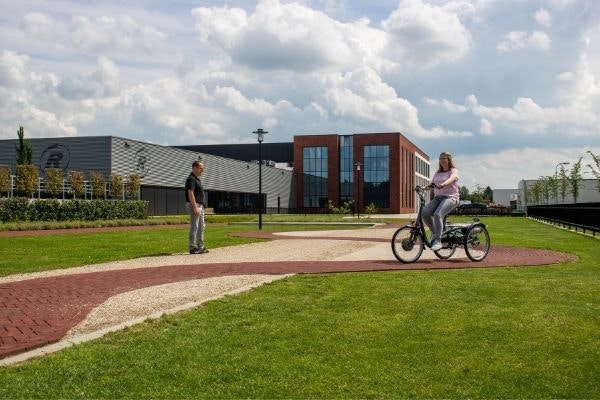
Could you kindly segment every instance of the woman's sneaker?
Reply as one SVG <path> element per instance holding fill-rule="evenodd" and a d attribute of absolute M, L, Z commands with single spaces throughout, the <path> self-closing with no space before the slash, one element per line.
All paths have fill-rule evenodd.
<path fill-rule="evenodd" d="M 434 240 L 432 243 L 431 248 L 433 251 L 437 251 L 441 249 L 442 249 L 442 245 L 440 241 Z"/>

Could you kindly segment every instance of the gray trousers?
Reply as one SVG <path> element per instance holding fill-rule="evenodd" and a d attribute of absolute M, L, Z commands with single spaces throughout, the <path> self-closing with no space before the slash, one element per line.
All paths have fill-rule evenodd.
<path fill-rule="evenodd" d="M 189 250 L 196 249 L 200 249 L 204 248 L 204 241 L 205 219 L 204 221 L 205 211 L 204 206 L 199 204 L 198 206 L 200 210 L 199 215 L 195 215 L 192 207 L 189 201 L 186 205 L 186 209 L 190 217 L 190 227 L 189 231 L 188 242 Z"/>
<path fill-rule="evenodd" d="M 423 221 L 432 233 L 431 241 L 435 240 L 439 241 L 440 240 L 443 228 L 443 223 L 444 217 L 450 213 L 458 204 L 458 200 L 454 198 L 442 196 L 437 196 L 422 209 L 422 217 Z"/>

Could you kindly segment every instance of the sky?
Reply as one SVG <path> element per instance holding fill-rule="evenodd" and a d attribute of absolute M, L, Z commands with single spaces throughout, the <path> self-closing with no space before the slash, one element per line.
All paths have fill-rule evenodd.
<path fill-rule="evenodd" d="M 600 3 L 596 0 L 383 0 L 379 1 L 347 0 L 104 0 L 100 2 L 57 0 L 0 1 L 0 139 L 15 139 L 19 126 L 24 126 L 26 138 L 112 135 L 166 145 L 256 143 L 255 129 L 267 129 L 266 142 L 291 142 L 294 135 L 400 132 L 429 155 L 435 167 L 439 152 L 450 151 L 460 172 L 460 184 L 474 190 L 477 185 L 501 189 L 515 189 L 520 180 L 555 174 L 557 163 L 570 162 L 566 169 L 583 157 L 584 172 L 592 159 L 587 150 L 600 155 Z"/>

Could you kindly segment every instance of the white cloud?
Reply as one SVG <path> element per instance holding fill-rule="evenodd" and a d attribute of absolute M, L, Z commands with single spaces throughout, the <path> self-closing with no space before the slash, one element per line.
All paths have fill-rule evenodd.
<path fill-rule="evenodd" d="M 150 54 L 163 47 L 168 37 L 166 34 L 152 27 L 141 25 L 132 17 L 128 15 L 121 15 L 116 17 L 104 16 L 92 19 L 85 16 L 75 15 L 67 22 L 60 21 L 42 13 L 29 13 L 24 16 L 25 32 L 32 38 L 46 42 L 51 45 L 70 46 L 80 51 L 89 51 L 99 53 L 107 51 L 125 53 L 132 55 L 143 53 Z"/>
<path fill-rule="evenodd" d="M 518 98 L 512 107 L 491 107 L 480 104 L 475 95 L 469 95 L 465 100 L 464 105 L 454 103 L 445 99 L 439 100 L 427 99 L 427 104 L 433 105 L 454 113 L 468 111 L 480 119 L 480 130 L 483 135 L 490 135 L 496 130 L 496 126 L 501 125 L 513 132 L 525 133 L 533 135 L 544 135 L 548 133 L 554 133 L 566 136 L 592 136 L 597 135 L 597 127 L 600 122 L 600 116 L 594 111 L 594 107 L 588 103 L 572 103 L 566 106 L 548 107 L 539 106 L 532 98 Z"/>
<path fill-rule="evenodd" d="M 542 134 L 550 132 L 570 135 L 597 135 L 596 127 L 600 122 L 600 117 L 589 106 L 581 105 L 573 105 L 554 107 L 542 107 L 530 98 L 518 98 L 512 108 L 504 107 L 488 107 L 477 104 L 472 110 L 474 115 L 494 121 L 498 124 L 505 124 L 522 132 L 532 134 Z"/>
<path fill-rule="evenodd" d="M 328 68 L 347 67 L 352 68 L 377 57 L 377 53 L 384 47 L 386 38 L 383 32 L 368 27 L 368 20 L 363 19 L 352 23 L 339 23 L 325 14 L 297 3 L 282 4 L 279 0 L 261 0 L 257 5 L 254 13 L 249 16 L 241 9 L 224 7 L 196 8 L 192 13 L 196 20 L 196 28 L 202 40 L 226 51 L 236 62 L 258 69 L 277 69 L 307 72 Z"/>
<path fill-rule="evenodd" d="M 28 55 L 19 55 L 14 52 L 6 50 L 3 50 L 0 56 L 0 85 L 8 87 L 17 87 L 27 82 L 29 77 L 26 71 L 26 66 L 29 60 Z"/>
<path fill-rule="evenodd" d="M 468 107 L 462 105 L 456 104 L 446 99 L 437 100 L 428 97 L 424 98 L 424 102 L 429 105 L 438 106 L 443 108 L 447 111 L 453 113 L 463 113 L 468 111 Z"/>
<path fill-rule="evenodd" d="M 202 7 L 191 10 L 196 20 L 195 27 L 200 36 L 201 40 L 223 47 L 226 49 L 231 49 L 239 39 L 247 25 L 247 19 L 246 12 L 241 8 L 217 7 L 210 8 Z"/>
<path fill-rule="evenodd" d="M 552 18 L 549 12 L 543 8 L 541 8 L 535 12 L 533 16 L 538 24 L 545 28 L 549 28 L 551 26 L 552 22 Z"/>
<path fill-rule="evenodd" d="M 482 135 L 491 135 L 494 133 L 494 129 L 493 125 L 488 119 L 484 118 L 482 118 L 480 122 L 480 131 Z"/>
<path fill-rule="evenodd" d="M 505 35 L 505 40 L 498 43 L 496 49 L 501 53 L 510 52 L 529 48 L 540 51 L 545 51 L 549 49 L 551 45 L 551 39 L 546 33 L 539 31 L 535 31 L 529 35 L 525 32 L 521 31 L 513 31 Z"/>
<path fill-rule="evenodd" d="M 536 148 L 527 147 L 516 149 L 511 149 L 490 153 L 480 153 L 475 157 L 463 155 L 455 155 L 454 158 L 460 174 L 460 185 L 467 186 L 471 191 L 478 184 L 484 186 L 489 186 L 494 189 L 517 189 L 519 180 L 526 179 L 536 179 L 542 176 L 554 175 L 557 162 L 569 161 L 574 164 L 581 156 L 585 158 L 588 147 L 577 147 L 567 146 L 560 149 Z M 593 152 L 600 151 L 600 148 L 596 148 Z"/>
<path fill-rule="evenodd" d="M 396 10 L 386 19 L 382 23 L 383 29 L 392 36 L 386 51 L 387 57 L 399 63 L 408 63 L 412 65 L 429 67 L 444 62 L 456 60 L 467 54 L 471 46 L 472 37 L 469 31 L 461 22 L 457 14 L 449 11 L 445 8 L 423 3 L 422 0 L 402 0 Z"/>
<path fill-rule="evenodd" d="M 77 99 L 92 98 L 116 96 L 120 94 L 120 74 L 119 70 L 111 60 L 102 56 L 97 59 L 97 69 L 90 73 L 84 73 L 79 77 L 67 77 L 62 80 L 58 86 L 58 91 L 60 95 L 68 99 Z"/>
<path fill-rule="evenodd" d="M 417 137 L 427 138 L 442 137 L 446 136 L 459 137 L 471 136 L 472 133 L 464 131 L 451 131 L 438 126 L 428 129 L 422 126 L 419 120 L 418 109 L 406 99 L 398 97 L 395 90 L 383 81 L 373 69 L 365 68 L 344 75 L 336 85 L 326 89 L 325 99 L 333 114 L 341 118 L 376 122 L 393 131 L 408 132 Z"/>

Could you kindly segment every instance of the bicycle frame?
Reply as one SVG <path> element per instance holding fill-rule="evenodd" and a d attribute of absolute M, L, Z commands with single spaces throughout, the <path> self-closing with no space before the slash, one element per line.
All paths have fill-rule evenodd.
<path fill-rule="evenodd" d="M 420 201 L 419 209 L 417 215 L 417 217 L 413 225 L 417 230 L 427 248 L 431 248 L 432 244 L 427 237 L 425 229 L 425 225 L 422 219 L 422 210 L 425 205 L 425 201 L 424 192 L 432 189 L 423 188 L 417 185 L 414 190 L 418 194 Z"/>

